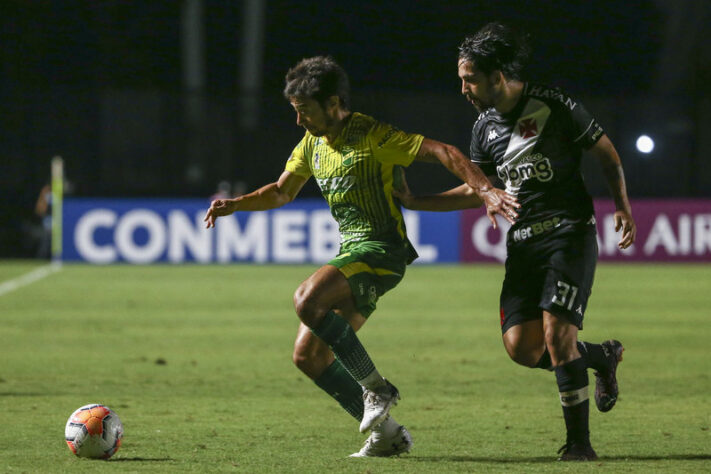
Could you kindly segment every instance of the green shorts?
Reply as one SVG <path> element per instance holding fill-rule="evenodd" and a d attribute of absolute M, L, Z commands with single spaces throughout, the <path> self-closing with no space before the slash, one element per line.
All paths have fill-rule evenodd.
<path fill-rule="evenodd" d="M 366 318 L 375 310 L 377 301 L 380 296 L 397 285 L 403 278 L 407 264 L 411 261 L 410 246 L 401 244 L 397 245 L 385 242 L 369 241 L 350 245 L 328 263 L 338 268 L 346 278 L 351 288 L 358 311 Z"/>

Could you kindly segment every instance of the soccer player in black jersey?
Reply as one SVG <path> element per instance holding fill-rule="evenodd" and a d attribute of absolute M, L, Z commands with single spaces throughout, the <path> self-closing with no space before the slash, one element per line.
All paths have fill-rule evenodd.
<path fill-rule="evenodd" d="M 524 38 L 502 24 L 492 22 L 464 41 L 459 50 L 458 73 L 462 83 L 461 93 L 481 112 L 472 130 L 470 158 L 490 176 L 497 176 L 509 194 L 516 196 L 521 206 L 516 221 L 508 232 L 506 270 L 500 301 L 501 323 L 504 346 L 512 360 L 524 366 L 554 370 L 556 377 L 567 430 L 567 441 L 560 451 L 562 460 L 593 460 L 598 458 L 589 441 L 588 367 L 596 371 L 595 401 L 599 410 L 605 412 L 614 406 L 618 393 L 616 371 L 624 348 L 619 341 L 609 340 L 599 344 L 577 341 L 591 290 L 598 253 L 593 203 L 585 188 L 580 169 L 581 151 L 586 150 L 599 161 L 616 205 L 614 216 L 617 231 L 623 231 L 618 247 L 625 249 L 634 242 L 636 229 L 627 195 L 621 162 L 613 145 L 601 127 L 578 101 L 559 89 L 525 82 L 520 76 L 529 50 Z M 397 194 L 406 208 L 441 211 L 481 206 L 481 202 L 466 184 L 438 195 L 415 197 L 405 188 Z"/>

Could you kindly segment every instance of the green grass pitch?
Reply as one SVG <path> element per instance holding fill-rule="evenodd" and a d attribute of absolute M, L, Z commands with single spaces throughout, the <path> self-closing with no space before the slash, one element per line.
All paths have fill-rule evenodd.
<path fill-rule="evenodd" d="M 605 472 L 711 472 L 711 267 L 700 265 L 600 265 L 581 339 L 596 342 L 615 336 L 627 346 L 619 371 L 621 397 L 613 411 L 602 414 L 591 408 L 591 438 L 601 460 L 594 463 L 556 463 L 556 451 L 564 441 L 564 427 L 553 373 L 516 366 L 502 348 L 498 319 L 498 298 L 503 269 L 499 265 L 411 267 L 401 285 L 381 299 L 378 309 L 359 335 L 380 371 L 398 385 L 403 398 L 392 414 L 411 431 L 416 445 L 411 453 L 395 459 L 348 459 L 347 455 L 359 449 L 365 437 L 358 433 L 358 424 L 291 364 L 291 353 L 297 322 L 291 300 L 294 289 L 317 267 L 307 266 L 99 266 L 65 265 L 61 271 L 0 297 L 0 472 L 292 472 L 296 473 Z M 111 461 L 93 461 L 74 458 L 63 441 L 64 422 L 74 409 L 91 402 L 105 403 L 119 413 L 125 428 L 124 444 Z M 12 280 L 38 265 L 30 262 L 4 262 L 0 264 L 0 282 Z"/>

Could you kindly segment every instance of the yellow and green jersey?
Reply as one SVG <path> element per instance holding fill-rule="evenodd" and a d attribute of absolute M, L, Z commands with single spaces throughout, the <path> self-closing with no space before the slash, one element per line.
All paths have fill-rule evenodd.
<path fill-rule="evenodd" d="M 329 143 L 322 137 L 315 137 L 308 132 L 293 151 L 286 165 L 286 171 L 307 178 L 313 175 L 339 226 L 343 247 L 351 243 L 367 241 L 380 241 L 396 243 L 407 242 L 405 227 L 401 212 L 392 195 L 393 179 L 398 179 L 397 166 L 410 166 L 418 152 L 424 138 L 422 135 L 406 133 L 363 114 L 353 113 L 334 143 Z"/>

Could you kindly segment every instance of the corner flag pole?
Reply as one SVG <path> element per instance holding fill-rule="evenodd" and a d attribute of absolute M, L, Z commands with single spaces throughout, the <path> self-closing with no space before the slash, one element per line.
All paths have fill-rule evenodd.
<path fill-rule="evenodd" d="M 51 252 L 53 262 L 61 262 L 62 254 L 62 217 L 63 195 L 63 159 L 59 156 L 52 157 L 51 166 L 52 218 L 52 231 Z"/>

